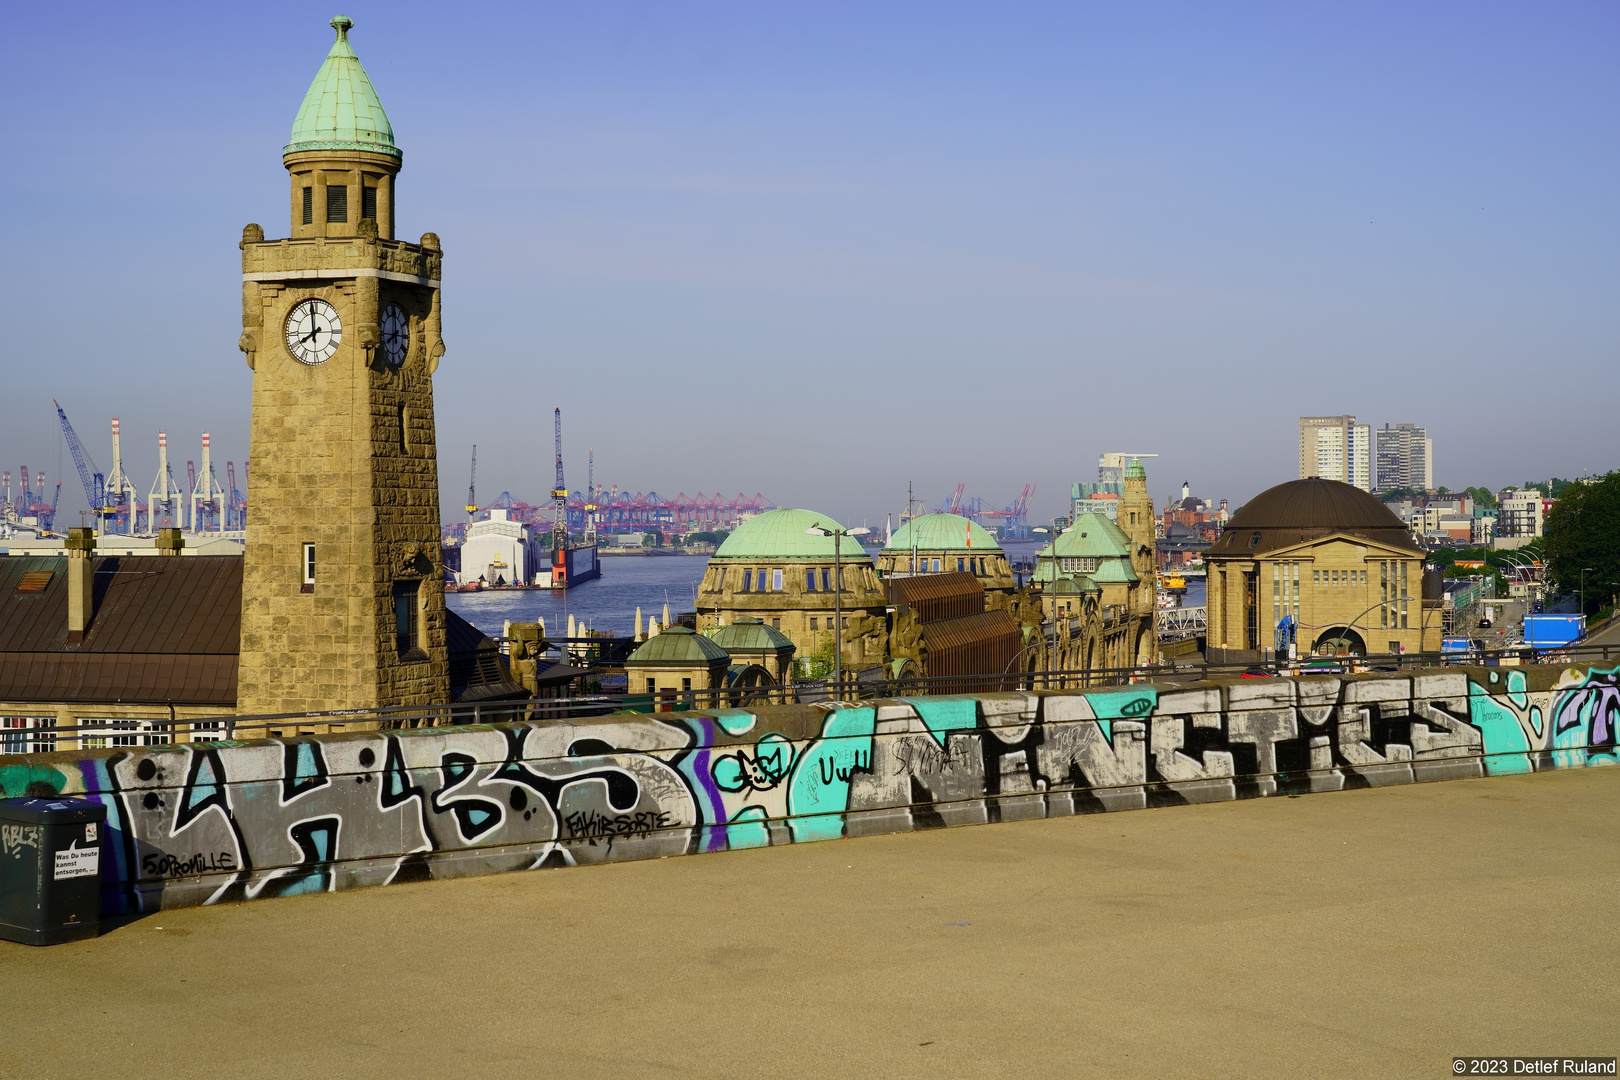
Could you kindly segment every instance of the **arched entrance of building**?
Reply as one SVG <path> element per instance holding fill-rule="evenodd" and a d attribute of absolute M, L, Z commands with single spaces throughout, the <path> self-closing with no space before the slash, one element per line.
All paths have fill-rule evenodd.
<path fill-rule="evenodd" d="M 1361 636 L 1353 629 L 1341 626 L 1328 629 L 1318 637 L 1313 647 L 1313 652 L 1318 655 L 1350 655 L 1363 656 L 1367 655 L 1365 643 Z"/>

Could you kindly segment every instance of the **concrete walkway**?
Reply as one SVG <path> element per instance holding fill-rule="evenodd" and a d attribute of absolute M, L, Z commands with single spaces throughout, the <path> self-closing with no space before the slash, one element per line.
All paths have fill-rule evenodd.
<path fill-rule="evenodd" d="M 1590 770 L 1051 820 L 417 885 L 163 913 L 88 942 L 38 949 L 0 943 L 0 1076 L 325 1077 L 1432 1077 L 1449 1076 L 1453 1054 L 1614 1054 L 1620 1050 L 1620 942 L 1614 912 L 1620 889 L 1620 768 Z"/>

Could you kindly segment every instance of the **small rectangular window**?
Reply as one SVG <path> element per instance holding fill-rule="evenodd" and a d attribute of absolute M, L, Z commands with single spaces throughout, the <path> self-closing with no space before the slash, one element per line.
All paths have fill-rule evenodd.
<path fill-rule="evenodd" d="M 818 622 L 819 622 L 818 618 L 812 617 L 809 621 L 809 629 L 813 632 L 819 630 Z"/>
<path fill-rule="evenodd" d="M 376 222 L 377 218 L 377 188 L 373 186 L 363 186 L 362 191 L 362 206 L 361 217 Z"/>
<path fill-rule="evenodd" d="M 313 187 L 307 186 L 302 189 L 302 223 L 308 225 L 313 223 Z"/>
<path fill-rule="evenodd" d="M 682 684 L 681 688 L 683 692 L 690 692 L 692 688 L 692 683 L 690 678 L 682 678 Z"/>
<path fill-rule="evenodd" d="M 964 558 L 958 558 L 957 561 L 958 565 L 957 570 L 959 572 L 964 572 L 966 568 Z"/>
<path fill-rule="evenodd" d="M 315 582 L 315 543 L 304 543 L 302 547 L 302 584 L 312 587 Z"/>
<path fill-rule="evenodd" d="M 656 693 L 657 687 L 655 678 L 648 678 L 646 681 L 646 692 L 650 695 Z"/>
<path fill-rule="evenodd" d="M 816 572 L 812 569 L 805 570 L 806 588 L 807 591 L 816 591 Z"/>
<path fill-rule="evenodd" d="M 772 618 L 772 627 L 775 629 L 780 629 L 781 622 L 780 618 Z"/>
<path fill-rule="evenodd" d="M 830 571 L 824 567 L 821 571 L 821 591 L 830 591 Z"/>
<path fill-rule="evenodd" d="M 1321 571 L 1318 569 L 1313 569 L 1312 574 L 1312 579 L 1314 584 L 1320 584 L 1320 577 Z"/>
<path fill-rule="evenodd" d="M 783 588 L 783 571 L 779 569 L 772 570 L 772 591 L 780 592 Z"/>
<path fill-rule="evenodd" d="M 397 650 L 403 655 L 417 648 L 418 609 L 419 584 L 415 582 L 395 582 L 393 593 Z"/>
<path fill-rule="evenodd" d="M 326 219 L 328 223 L 346 223 L 348 218 L 347 203 L 347 188 L 343 186 L 329 186 L 326 188 L 327 210 Z"/>
<path fill-rule="evenodd" d="M 744 572 L 741 591 L 746 592 L 752 591 L 753 569 L 745 569 Z"/>

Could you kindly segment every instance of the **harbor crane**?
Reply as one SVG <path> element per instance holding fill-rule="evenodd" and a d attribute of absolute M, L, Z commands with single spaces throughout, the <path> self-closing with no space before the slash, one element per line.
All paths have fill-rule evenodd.
<path fill-rule="evenodd" d="M 465 508 L 470 520 L 472 515 L 476 513 L 478 508 L 476 500 L 476 443 L 472 448 L 472 454 L 471 469 L 467 502 Z"/>
<path fill-rule="evenodd" d="M 97 531 L 100 532 L 100 520 L 110 512 L 106 505 L 106 486 L 104 474 L 98 471 L 80 441 L 59 402 L 53 399 L 67 445 L 84 488 L 89 509 L 98 518 Z"/>
<path fill-rule="evenodd" d="M 565 484 L 562 451 L 562 429 L 560 407 L 554 409 L 555 481 L 551 494 L 554 502 L 553 541 L 554 550 L 566 549 L 568 540 L 567 507 L 568 491 Z"/>
<path fill-rule="evenodd" d="M 164 509 L 164 521 L 171 527 L 183 527 L 183 493 L 176 482 L 168 460 L 166 431 L 159 431 L 159 465 L 156 479 L 148 494 L 147 507 L 147 527 L 149 532 L 156 533 L 160 520 L 156 510 L 160 503 Z"/>

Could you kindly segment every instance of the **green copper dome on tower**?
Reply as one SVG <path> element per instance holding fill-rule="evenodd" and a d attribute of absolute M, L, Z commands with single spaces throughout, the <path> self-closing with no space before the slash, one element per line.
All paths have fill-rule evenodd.
<path fill-rule="evenodd" d="M 348 31 L 355 24 L 341 13 L 330 21 L 337 34 L 336 40 L 310 86 L 293 124 L 290 141 L 283 155 L 312 150 L 355 150 L 402 158 L 401 151 L 395 146 L 393 129 L 371 82 L 348 40 Z"/>

